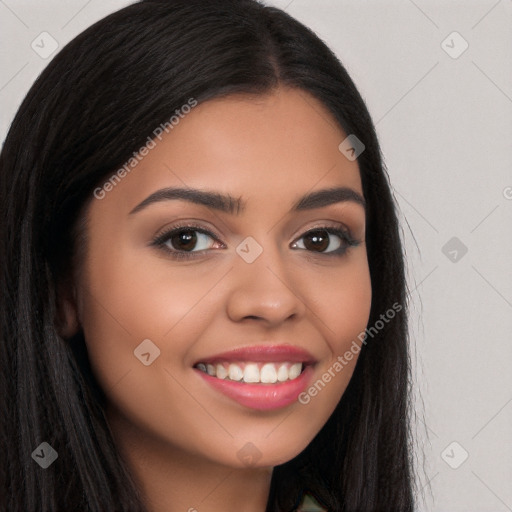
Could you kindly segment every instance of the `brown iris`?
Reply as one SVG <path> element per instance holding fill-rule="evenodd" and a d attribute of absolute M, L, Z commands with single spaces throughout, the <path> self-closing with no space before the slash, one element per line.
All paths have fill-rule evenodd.
<path fill-rule="evenodd" d="M 324 251 L 329 245 L 329 233 L 325 230 L 316 230 L 310 232 L 304 236 L 304 245 L 306 249 L 311 250 L 317 250 Z"/>
<path fill-rule="evenodd" d="M 180 250 L 192 250 L 195 246 L 197 242 L 197 235 L 195 230 L 191 229 L 183 230 L 178 232 L 170 237 L 173 246 Z"/>

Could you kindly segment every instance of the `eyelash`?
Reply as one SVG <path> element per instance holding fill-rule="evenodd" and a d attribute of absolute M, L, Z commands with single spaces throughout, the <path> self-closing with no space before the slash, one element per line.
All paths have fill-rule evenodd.
<path fill-rule="evenodd" d="M 200 257 L 204 250 L 198 251 L 182 251 L 168 248 L 166 244 L 172 236 L 184 231 L 194 231 L 208 236 L 217 242 L 222 243 L 214 234 L 198 225 L 185 223 L 175 225 L 155 237 L 150 245 L 157 247 L 165 252 L 172 258 L 178 260 L 187 260 Z M 355 247 L 361 244 L 361 241 L 353 238 L 348 230 L 333 226 L 321 225 L 310 229 L 303 234 L 297 240 L 301 239 L 310 233 L 320 231 L 324 231 L 331 235 L 339 236 L 342 241 L 341 247 L 333 251 L 327 253 L 314 251 L 309 251 L 306 249 L 300 249 L 308 252 L 312 252 L 322 256 L 331 257 L 343 257 L 350 247 Z"/>

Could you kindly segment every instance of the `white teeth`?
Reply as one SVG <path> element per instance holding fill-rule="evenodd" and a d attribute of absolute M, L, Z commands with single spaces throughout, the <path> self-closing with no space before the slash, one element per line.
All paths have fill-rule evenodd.
<path fill-rule="evenodd" d="M 295 379 L 302 373 L 303 363 L 293 363 L 288 362 L 282 363 L 265 363 L 245 362 L 231 363 L 225 362 L 216 364 L 204 363 L 198 363 L 196 368 L 211 376 L 221 379 L 227 379 L 238 382 L 242 381 L 246 383 L 256 383 L 273 384 L 277 382 L 284 382 Z"/>
<path fill-rule="evenodd" d="M 268 363 L 264 365 L 263 366 L 260 373 L 260 381 L 263 383 L 275 383 L 277 380 L 277 374 L 276 372 L 275 365 L 271 363 Z"/>
<path fill-rule="evenodd" d="M 217 364 L 216 367 L 216 377 L 221 379 L 225 379 L 228 375 L 228 372 L 222 364 Z"/>
<path fill-rule="evenodd" d="M 289 376 L 288 374 L 288 370 L 285 364 L 282 364 L 279 368 L 277 372 L 277 380 L 281 382 L 287 381 Z"/>
<path fill-rule="evenodd" d="M 296 378 L 300 375 L 302 368 L 302 364 L 300 363 L 296 363 L 291 365 L 290 369 L 288 371 L 288 377 L 291 381 L 292 380 Z"/>
<path fill-rule="evenodd" d="M 242 369 L 237 365 L 233 363 L 229 365 L 229 369 L 228 371 L 229 377 L 231 380 L 238 381 L 242 380 L 244 374 L 243 373 Z"/>
<path fill-rule="evenodd" d="M 245 366 L 245 368 L 243 372 L 243 378 L 244 382 L 249 383 L 255 383 L 260 382 L 260 371 L 257 364 L 253 363 L 250 363 Z"/>

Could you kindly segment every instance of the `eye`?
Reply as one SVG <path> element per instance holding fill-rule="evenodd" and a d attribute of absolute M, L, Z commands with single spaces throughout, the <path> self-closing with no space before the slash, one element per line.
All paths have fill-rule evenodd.
<path fill-rule="evenodd" d="M 158 236 L 153 240 L 152 245 L 157 246 L 169 253 L 172 257 L 179 258 L 189 258 L 194 256 L 198 252 L 205 251 L 214 247 L 216 242 L 222 246 L 222 245 L 213 234 L 206 230 L 197 226 L 188 225 L 186 226 L 174 226 Z"/>
<path fill-rule="evenodd" d="M 181 229 L 180 231 L 176 231 L 170 235 L 168 239 L 165 243 L 170 249 L 175 249 L 183 251 L 203 250 L 208 248 L 208 240 L 210 237 L 206 234 L 193 229 Z"/>
<path fill-rule="evenodd" d="M 360 242 L 352 238 L 350 234 L 346 230 L 330 227 L 319 227 L 305 233 L 300 239 L 292 244 L 293 248 L 303 249 L 321 254 L 330 255 L 342 255 L 352 246 L 357 246 Z"/>

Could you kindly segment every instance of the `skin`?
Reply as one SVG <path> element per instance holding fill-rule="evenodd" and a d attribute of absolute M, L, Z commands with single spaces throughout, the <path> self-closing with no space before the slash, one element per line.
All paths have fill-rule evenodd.
<path fill-rule="evenodd" d="M 107 417 L 117 444 L 154 512 L 184 510 L 204 512 L 240 510 L 265 511 L 273 467 L 295 457 L 308 445 L 330 416 L 348 384 L 357 359 L 357 354 L 307 405 L 296 402 L 284 408 L 270 411 L 254 410 L 241 405 L 208 386 L 192 367 L 199 359 L 236 348 L 258 344 L 291 344 L 308 350 L 316 359 L 312 383 L 318 380 L 351 345 L 368 323 L 371 300 L 371 287 L 365 243 L 365 210 L 358 202 L 345 201 L 310 210 L 289 212 L 296 201 L 308 192 L 333 187 L 348 187 L 363 195 L 357 161 L 349 161 L 337 148 L 346 136 L 322 104 L 305 92 L 281 87 L 273 93 L 258 97 L 234 96 L 211 100 L 193 108 L 104 199 L 92 199 L 86 210 L 88 242 L 74 286 L 75 294 L 63 306 L 67 325 L 83 329 L 93 370 L 108 399 Z M 132 209 L 157 189 L 183 186 L 228 193 L 247 202 L 238 216 L 182 200 L 160 201 L 130 215 Z M 202 236 L 199 257 L 188 260 L 175 260 L 163 248 L 150 245 L 153 239 L 177 221 L 192 221 L 217 236 L 221 243 Z M 290 247 L 314 227 L 342 224 L 359 243 L 340 256 L 328 256 L 321 251 Z M 254 238 L 264 250 L 254 262 L 248 264 L 235 250 L 248 235 Z M 160 349 L 160 356 L 149 366 L 142 365 L 133 352 L 147 338 Z M 237 453 L 249 442 L 260 458 L 251 465 Z M 343 240 L 330 234 L 333 246 Z"/>

